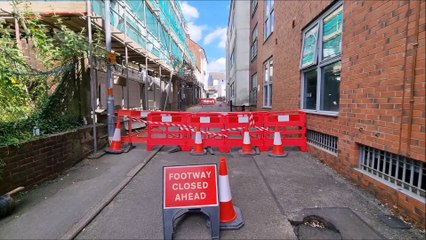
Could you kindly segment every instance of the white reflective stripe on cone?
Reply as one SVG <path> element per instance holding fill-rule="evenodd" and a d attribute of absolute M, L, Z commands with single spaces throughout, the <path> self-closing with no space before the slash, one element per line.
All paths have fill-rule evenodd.
<path fill-rule="evenodd" d="M 219 175 L 219 201 L 222 202 L 228 202 L 232 200 L 228 176 L 223 176 Z"/>
<path fill-rule="evenodd" d="M 195 144 L 201 144 L 202 143 L 201 132 L 197 131 L 195 137 Z"/>
<path fill-rule="evenodd" d="M 114 134 L 112 140 L 113 141 L 120 141 L 121 139 L 121 134 L 120 129 L 115 129 Z"/>
<path fill-rule="evenodd" d="M 249 132 L 245 131 L 247 132 L 244 132 L 244 135 L 243 144 L 250 144 L 250 139 Z"/>
<path fill-rule="evenodd" d="M 274 145 L 282 145 L 281 137 L 279 132 L 275 132 L 274 135 Z"/>

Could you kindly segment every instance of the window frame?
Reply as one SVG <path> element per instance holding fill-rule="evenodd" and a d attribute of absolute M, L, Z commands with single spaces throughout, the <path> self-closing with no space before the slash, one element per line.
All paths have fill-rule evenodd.
<path fill-rule="evenodd" d="M 273 73 L 273 58 L 272 56 L 266 60 L 263 64 L 263 85 L 262 102 L 263 108 L 272 108 L 272 90 L 273 78 L 273 74 L 271 77 L 271 62 L 272 64 L 272 75 Z M 269 101 L 270 102 L 265 102 L 265 94 L 267 94 L 267 99 L 269 99 Z M 268 66 L 267 70 L 266 67 L 266 66 Z M 265 79 L 269 78 L 268 79 L 268 80 Z"/>
<path fill-rule="evenodd" d="M 264 35 L 264 42 L 266 42 L 272 34 L 274 31 L 274 22 L 275 17 L 272 17 L 272 22 L 271 20 L 271 16 L 274 16 L 274 7 L 275 5 L 274 0 L 264 0 L 264 17 L 263 21 L 264 25 L 263 31 Z M 267 7 L 266 7 L 268 3 L 271 3 L 271 7 L 270 8 L 268 13 L 267 11 Z M 269 24 L 269 32 L 267 32 L 268 26 L 267 21 Z"/>
<path fill-rule="evenodd" d="M 255 27 L 254 27 L 252 32 L 251 33 L 251 37 L 250 54 L 250 61 L 252 61 L 257 57 L 258 49 L 258 24 L 256 23 Z M 256 31 L 256 36 L 253 40 L 253 35 Z M 253 54 L 253 49 L 255 46 L 255 54 Z"/>
<path fill-rule="evenodd" d="M 342 52 L 335 56 L 323 60 L 323 20 L 342 6 L 342 21 L 344 20 L 343 11 L 343 1 L 340 0 L 329 9 L 318 17 L 318 18 L 306 27 L 302 32 L 302 43 L 300 55 L 299 66 L 301 73 L 301 95 L 300 108 L 305 112 L 331 116 L 337 116 L 339 113 L 339 111 L 333 111 L 321 110 L 322 106 L 321 105 L 322 98 L 321 97 L 321 92 L 323 88 L 323 81 L 322 76 L 324 67 L 334 64 L 341 61 Z M 305 74 L 310 71 L 315 69 L 317 70 L 317 78 L 316 101 L 316 109 L 308 109 L 304 108 L 305 102 L 305 94 L 306 84 Z M 313 29 L 316 25 L 318 27 L 316 48 L 314 58 L 315 58 L 314 63 L 309 64 L 305 66 L 302 66 L 302 59 L 306 33 Z M 343 38 L 343 29 L 342 31 L 342 40 Z M 339 43 L 342 44 L 342 41 Z"/>
<path fill-rule="evenodd" d="M 258 0 L 251 0 L 250 3 L 251 13 L 251 17 L 253 17 L 257 9 L 258 5 Z M 253 4 L 254 2 L 254 6 Z"/>
<path fill-rule="evenodd" d="M 235 59 L 234 52 L 235 48 L 234 48 L 231 53 L 230 56 L 230 58 L 229 58 L 231 69 L 234 65 L 234 61 L 235 61 L 234 57 Z"/>
<path fill-rule="evenodd" d="M 257 106 L 257 72 L 254 72 L 250 77 L 249 95 L 249 105 L 252 106 Z M 254 78 L 255 80 L 255 84 L 253 84 L 254 82 Z"/>

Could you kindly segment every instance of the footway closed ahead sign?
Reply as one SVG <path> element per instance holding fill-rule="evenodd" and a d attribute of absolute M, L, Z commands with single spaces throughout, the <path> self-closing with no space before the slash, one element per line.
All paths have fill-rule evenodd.
<path fill-rule="evenodd" d="M 164 176 L 164 194 L 163 198 L 164 209 L 171 208 L 196 208 L 212 206 L 218 206 L 218 195 L 217 172 L 217 168 L 215 164 L 211 164 L 209 165 L 197 165 L 175 166 L 164 167 L 163 178 Z"/>

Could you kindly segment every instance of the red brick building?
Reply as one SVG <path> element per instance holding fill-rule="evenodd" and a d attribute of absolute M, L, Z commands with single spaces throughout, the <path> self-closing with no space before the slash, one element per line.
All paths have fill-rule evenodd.
<path fill-rule="evenodd" d="M 251 109 L 262 110 L 282 110 L 303 109 L 307 114 L 309 152 L 320 159 L 346 177 L 375 194 L 378 198 L 421 227 L 425 227 L 426 166 L 425 147 L 426 130 L 425 89 L 425 16 L 426 2 L 418 0 L 396 1 L 255 1 L 251 0 L 250 39 L 251 51 L 258 51 L 252 57 L 250 65 L 250 89 L 257 93 L 257 101 L 253 101 Z"/>

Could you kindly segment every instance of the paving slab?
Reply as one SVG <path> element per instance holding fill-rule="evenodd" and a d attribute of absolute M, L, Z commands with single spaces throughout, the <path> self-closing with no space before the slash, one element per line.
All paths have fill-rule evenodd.
<path fill-rule="evenodd" d="M 77 222 L 96 204 L 125 178 L 126 174 L 149 154 L 142 146 L 133 150 L 122 157 L 118 157 L 118 155 L 105 155 L 101 158 L 97 159 L 86 159 L 77 164 L 55 180 L 47 182 L 33 189 L 19 198 L 16 209 L 13 214 L 0 220 L 0 239 L 58 239 Z"/>
<path fill-rule="evenodd" d="M 331 169 L 308 154 L 298 151 L 288 151 L 288 157 L 284 158 L 274 158 L 270 157 L 265 154 L 254 156 L 255 162 L 261 171 L 278 205 L 279 205 L 287 219 L 294 219 L 302 209 L 309 208 L 324 208 L 328 207 L 341 208 L 350 208 L 360 219 L 377 232 L 388 239 L 424 239 L 424 235 L 420 231 L 416 231 L 397 229 L 392 229 L 381 221 L 379 216 L 386 212 L 390 212 L 384 207 L 371 195 L 364 191 L 359 189 L 350 182 L 346 180 Z M 346 225 L 342 227 L 356 228 L 357 226 Z"/>

